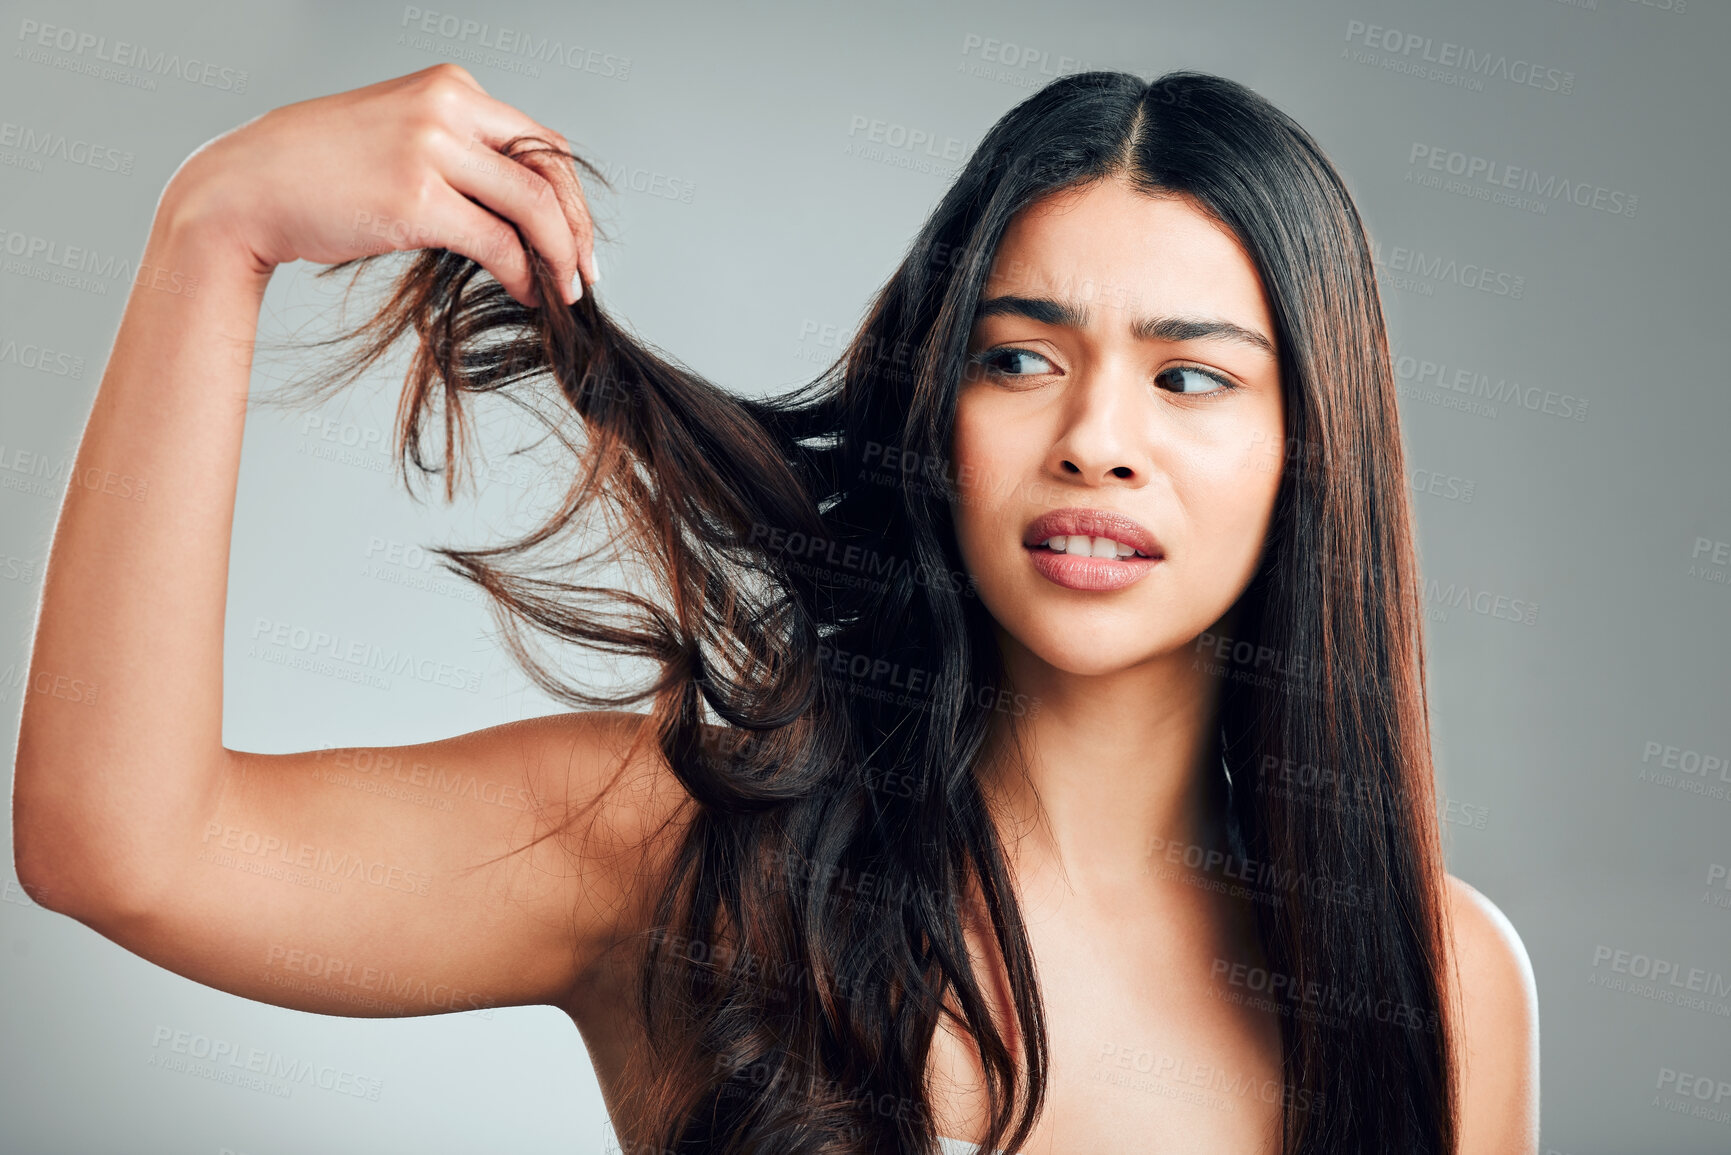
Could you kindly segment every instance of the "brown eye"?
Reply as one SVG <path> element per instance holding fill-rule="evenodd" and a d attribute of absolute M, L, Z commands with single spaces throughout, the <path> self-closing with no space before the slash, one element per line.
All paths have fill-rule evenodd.
<path fill-rule="evenodd" d="M 1191 395 L 1228 392 L 1240 387 L 1218 375 L 1194 366 L 1173 366 L 1160 372 L 1155 379 L 1158 386 L 1172 392 Z"/>
<path fill-rule="evenodd" d="M 1045 358 L 1028 350 L 1016 348 L 1002 348 L 982 352 L 971 356 L 970 361 L 983 367 L 989 375 L 1000 377 L 1016 377 L 1034 375 L 1054 371 L 1051 363 Z"/>

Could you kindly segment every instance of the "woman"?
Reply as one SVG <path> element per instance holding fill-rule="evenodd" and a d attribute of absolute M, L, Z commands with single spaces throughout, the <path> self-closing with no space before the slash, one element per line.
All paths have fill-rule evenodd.
<path fill-rule="evenodd" d="M 77 461 L 149 479 L 142 504 L 73 486 L 54 542 L 30 685 L 73 676 L 99 688 L 98 707 L 44 691 L 26 699 L 13 819 L 20 877 L 39 900 L 175 972 L 243 996 L 324 1013 L 408 1014 L 536 1002 L 562 1007 L 583 1033 L 626 1151 L 959 1151 L 1536 1152 L 1536 1009 L 1529 964 L 1507 920 L 1441 868 L 1422 673 L 1421 618 L 1386 337 L 1363 227 L 1339 178 L 1305 132 L 1246 88 L 1208 75 L 1091 73 L 1057 79 L 995 124 L 877 299 L 843 359 L 805 391 L 769 402 L 745 402 L 658 358 L 611 324 L 594 299 L 593 231 L 566 142 L 447 66 L 273 111 L 195 152 L 164 191 L 142 264 L 197 281 L 197 294 L 134 290 Z M 517 660 L 575 711 L 408 747 L 263 756 L 222 746 L 220 689 L 226 553 L 256 317 L 271 270 L 295 258 L 333 264 L 423 247 L 332 382 L 347 381 L 412 329 L 418 340 L 402 409 L 402 452 L 454 490 L 464 456 L 463 395 L 500 389 L 558 402 L 582 423 L 572 489 L 544 527 L 505 548 L 445 554 L 497 601 Z M 520 626 L 658 663 L 653 685 L 610 698 L 569 686 L 524 640 Z M 475 783 L 450 811 L 358 801 L 348 777 L 387 772 L 419 782 Z M 595 587 L 581 565 L 610 551 L 643 559 L 648 590 Z M 604 549 L 579 548 L 596 515 Z"/>

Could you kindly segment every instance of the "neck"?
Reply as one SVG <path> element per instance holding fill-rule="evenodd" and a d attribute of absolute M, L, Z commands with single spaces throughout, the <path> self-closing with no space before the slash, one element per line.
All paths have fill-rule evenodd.
<path fill-rule="evenodd" d="M 1220 680 L 1183 647 L 1133 667 L 1105 674 L 1080 675 L 1055 668 L 1005 634 L 999 634 L 1006 670 L 1016 690 L 1040 702 L 1032 717 L 999 719 L 980 764 L 981 787 L 999 817 L 1007 851 L 1017 862 L 1053 862 L 1073 881 L 1114 886 L 1146 878 L 1152 853 L 1172 845 L 1224 849 L 1226 796 L 1217 729 Z"/>

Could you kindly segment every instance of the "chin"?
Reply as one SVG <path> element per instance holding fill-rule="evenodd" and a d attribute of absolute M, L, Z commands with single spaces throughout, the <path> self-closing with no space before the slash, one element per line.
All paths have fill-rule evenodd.
<path fill-rule="evenodd" d="M 1155 656 L 1140 637 L 1136 641 L 1144 644 L 1128 647 L 1123 630 L 1093 629 L 1071 629 L 1058 637 L 1045 632 L 1035 635 L 1013 634 L 1021 646 L 1038 660 L 1056 671 L 1077 676 L 1097 676 L 1113 674 L 1135 666 Z"/>
<path fill-rule="evenodd" d="M 1093 677 L 1110 675 L 1121 672 L 1137 664 L 1144 659 L 1144 655 L 1126 655 L 1120 659 L 1102 658 L 1098 655 L 1062 654 L 1046 660 L 1052 667 L 1066 674 L 1079 677 Z"/>

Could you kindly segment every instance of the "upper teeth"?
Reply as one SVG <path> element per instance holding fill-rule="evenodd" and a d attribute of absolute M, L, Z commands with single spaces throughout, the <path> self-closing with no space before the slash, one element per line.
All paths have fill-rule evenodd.
<path fill-rule="evenodd" d="M 1075 555 L 1102 558 L 1125 558 L 1141 554 L 1134 547 L 1107 537 L 1093 537 L 1078 535 L 1048 537 L 1043 544 L 1052 551 Z"/>

